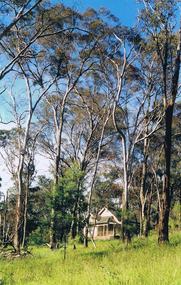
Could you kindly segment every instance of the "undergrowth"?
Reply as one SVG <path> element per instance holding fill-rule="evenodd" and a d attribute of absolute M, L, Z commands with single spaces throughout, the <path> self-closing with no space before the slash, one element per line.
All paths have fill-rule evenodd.
<path fill-rule="evenodd" d="M 31 285 L 66 284 L 78 285 L 85 284 L 120 284 L 124 285 L 135 284 L 159 284 L 161 285 L 166 284 L 170 285 L 175 284 L 181 284 L 181 232 L 175 231 L 170 234 L 170 244 L 158 247 L 157 236 L 154 232 L 149 238 L 134 238 L 131 244 L 121 244 L 118 240 L 96 241 L 97 249 L 94 248 L 90 241 L 89 246 L 86 250 L 81 244 L 77 244 L 74 250 L 72 244 L 68 244 L 67 252 L 65 261 L 63 249 L 51 251 L 47 246 L 33 247 L 32 255 L 18 260 L 8 259 L 4 261 L 1 257 L 0 266 L 0 285 L 5 284 L 33 284 Z"/>

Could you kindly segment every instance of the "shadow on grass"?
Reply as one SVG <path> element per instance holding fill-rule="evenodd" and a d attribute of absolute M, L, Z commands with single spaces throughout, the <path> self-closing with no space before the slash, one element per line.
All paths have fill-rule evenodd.
<path fill-rule="evenodd" d="M 101 257 L 109 255 L 110 251 L 108 250 L 100 250 L 102 251 L 98 251 L 92 252 L 93 251 L 89 252 L 91 251 L 87 252 L 83 252 L 79 255 L 84 256 L 91 256 L 96 258 L 97 257 Z"/>

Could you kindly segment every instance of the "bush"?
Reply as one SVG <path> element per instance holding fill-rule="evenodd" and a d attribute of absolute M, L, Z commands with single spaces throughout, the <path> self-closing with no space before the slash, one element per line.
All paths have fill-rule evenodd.
<path fill-rule="evenodd" d="M 75 237 L 74 242 L 75 243 L 80 244 L 84 243 L 84 237 L 83 233 L 80 233 Z"/>
<path fill-rule="evenodd" d="M 34 244 L 35 245 L 41 245 L 41 244 L 49 241 L 42 235 L 42 231 L 41 230 L 39 226 L 34 232 L 33 230 L 29 236 L 29 239 L 32 245 Z"/>

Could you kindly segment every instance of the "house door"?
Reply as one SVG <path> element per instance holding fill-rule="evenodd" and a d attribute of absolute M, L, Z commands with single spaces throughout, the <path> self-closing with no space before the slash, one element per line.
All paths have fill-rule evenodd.
<path fill-rule="evenodd" d="M 98 226 L 98 236 L 103 236 L 103 226 Z"/>
<path fill-rule="evenodd" d="M 109 234 L 110 235 L 114 235 L 113 230 L 113 224 L 109 224 L 109 232 L 108 230 Z"/>

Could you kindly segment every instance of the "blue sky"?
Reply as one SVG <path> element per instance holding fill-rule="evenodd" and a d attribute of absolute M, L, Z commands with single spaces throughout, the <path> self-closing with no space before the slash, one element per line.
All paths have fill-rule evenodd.
<path fill-rule="evenodd" d="M 130 26 L 132 27 L 135 23 L 136 25 L 136 19 L 137 11 L 136 0 L 62 0 L 63 4 L 72 7 L 76 6 L 79 7 L 79 11 L 81 12 L 86 10 L 86 8 L 90 7 L 95 9 L 96 10 L 97 10 L 101 7 L 105 7 L 110 9 L 111 13 L 118 17 L 119 18 L 122 25 Z M 57 0 L 53 0 L 51 4 L 56 3 L 61 2 Z"/>

